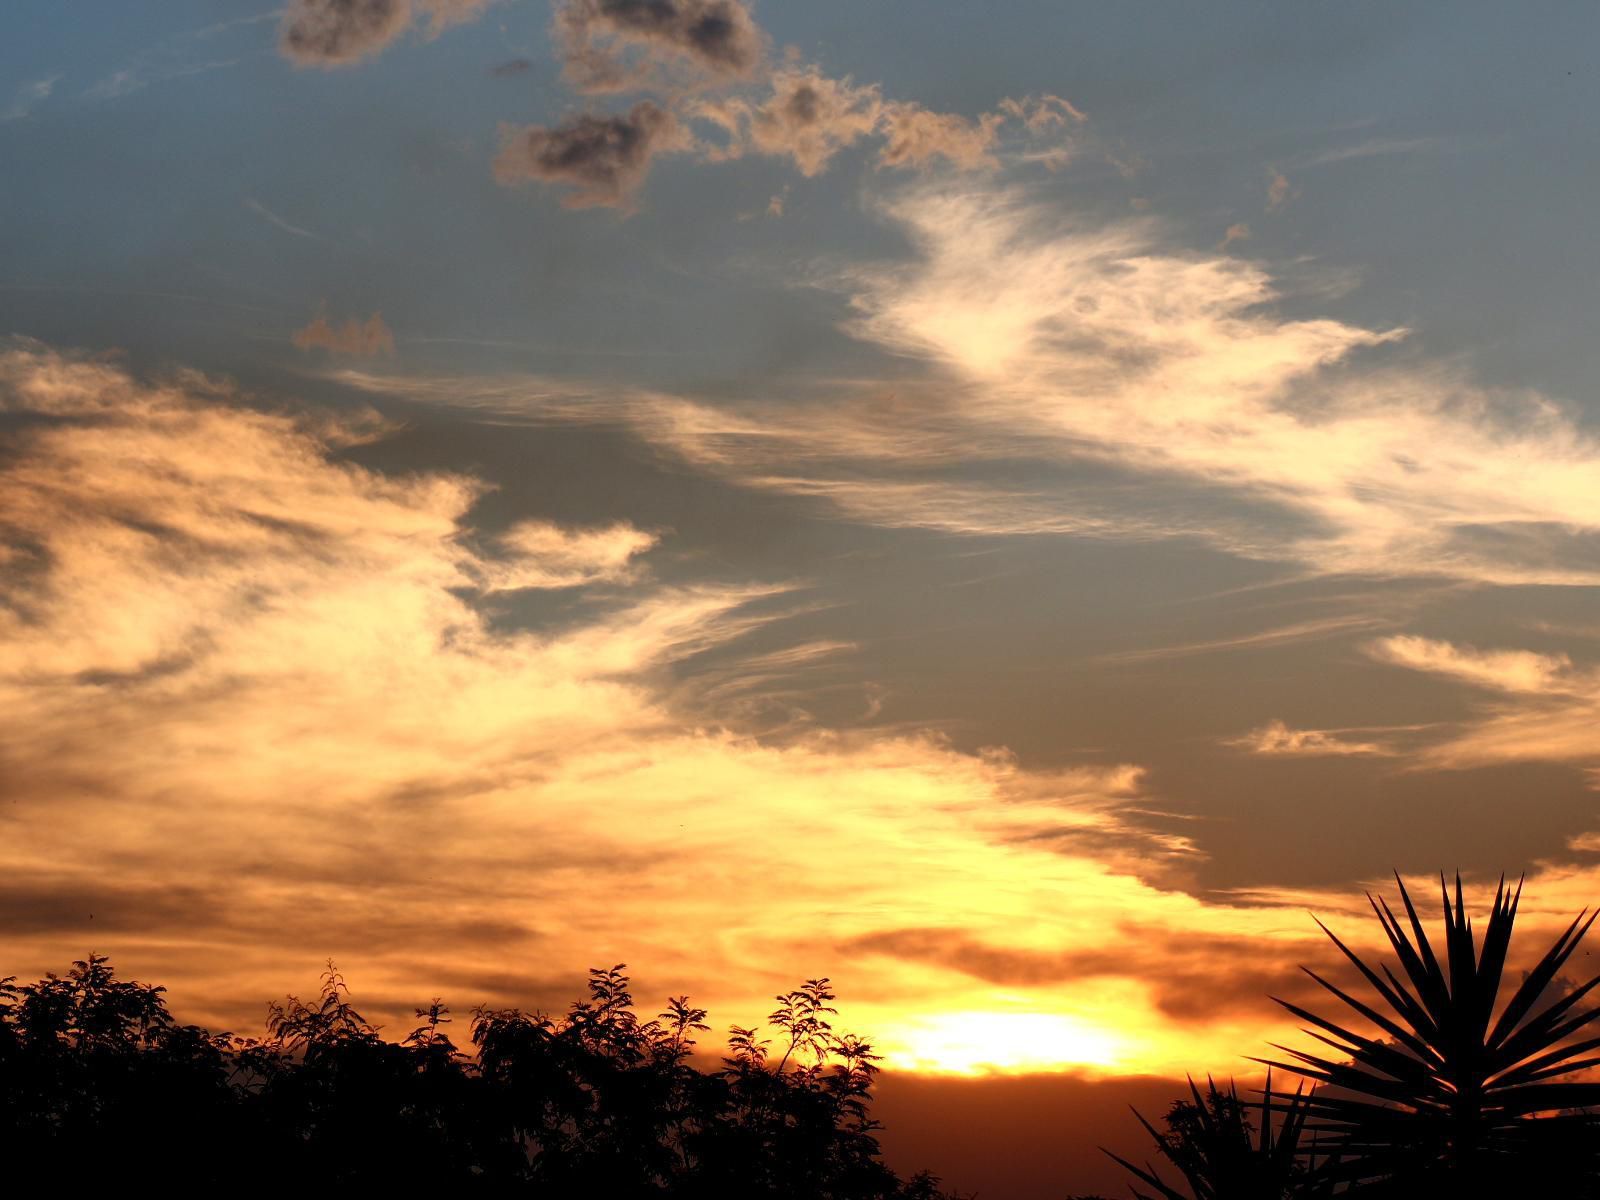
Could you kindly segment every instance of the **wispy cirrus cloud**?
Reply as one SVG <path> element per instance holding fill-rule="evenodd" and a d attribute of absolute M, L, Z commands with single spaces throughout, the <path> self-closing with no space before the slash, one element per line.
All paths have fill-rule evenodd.
<path fill-rule="evenodd" d="M 1456 724 L 1448 736 L 1423 747 L 1415 755 L 1419 765 L 1445 769 L 1458 769 L 1509 762 L 1559 762 L 1592 767 L 1600 761 L 1593 731 L 1600 725 L 1600 668 L 1575 664 L 1568 654 L 1498 649 L 1487 650 L 1435 639 L 1407 635 L 1381 639 L 1369 645 L 1369 653 L 1381 662 L 1450 679 L 1472 688 L 1481 698 L 1476 715 Z"/>
<path fill-rule="evenodd" d="M 485 591 L 506 591 L 534 588 L 568 588 L 600 582 L 626 583 L 634 580 L 633 560 L 657 544 L 658 537 L 624 522 L 591 529 L 566 529 L 546 520 L 526 520 L 516 523 L 496 538 L 500 545 L 515 553 L 507 560 L 488 565 L 482 571 Z"/>
<path fill-rule="evenodd" d="M 0 124 L 24 119 L 39 105 L 50 97 L 60 76 L 50 76 L 17 85 L 12 94 L 12 99 L 4 108 L 0 108 Z"/>
<path fill-rule="evenodd" d="M 309 230 L 294 224 L 281 216 L 253 197 L 246 197 L 244 201 L 245 207 L 259 216 L 275 227 L 294 236 L 314 240 L 320 240 L 318 235 Z"/>
<path fill-rule="evenodd" d="M 1447 365 L 1387 360 L 1380 352 L 1407 331 L 1369 329 L 1332 319 L 1281 315 L 1279 289 L 1260 263 L 1173 247 L 1170 232 L 1148 218 L 1107 223 L 1064 216 L 1015 187 L 990 182 L 909 187 L 883 202 L 883 216 L 912 240 L 907 259 L 818 273 L 849 302 L 845 331 L 921 369 L 886 382 L 837 385 L 818 399 L 711 403 L 623 388 L 574 400 L 571 385 L 533 379 L 349 379 L 355 385 L 498 412 L 505 419 L 614 422 L 703 469 L 748 486 L 817 498 L 853 521 L 972 534 L 1064 533 L 1126 538 L 1197 537 L 1242 557 L 1287 563 L 1304 572 L 1503 583 L 1587 584 L 1600 581 L 1600 443 L 1557 403 L 1539 395 L 1488 390 Z"/>
<path fill-rule="evenodd" d="M 1575 687 L 1582 691 L 1584 677 L 1574 671 L 1570 658 L 1566 654 L 1550 655 L 1525 651 L 1485 650 L 1412 635 L 1402 635 L 1383 639 L 1371 645 L 1370 652 L 1378 659 L 1398 666 L 1449 676 L 1477 687 L 1510 693 L 1540 695 L 1568 693 Z"/>
<path fill-rule="evenodd" d="M 1290 728 L 1283 720 L 1276 719 L 1235 738 L 1225 739 L 1223 744 L 1252 754 L 1271 757 L 1381 756 L 1392 755 L 1395 751 L 1380 741 L 1353 739 L 1347 735 L 1371 732 L 1367 730 L 1331 730 Z"/>
<path fill-rule="evenodd" d="M 1415 154 L 1437 151 L 1451 145 L 1447 140 L 1435 137 L 1375 137 L 1342 146 L 1333 147 L 1295 160 L 1293 167 L 1307 169 L 1367 158 Z"/>

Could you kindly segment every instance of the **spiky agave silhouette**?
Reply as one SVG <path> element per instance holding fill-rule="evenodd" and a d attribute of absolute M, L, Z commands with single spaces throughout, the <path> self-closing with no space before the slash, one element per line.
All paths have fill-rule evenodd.
<path fill-rule="evenodd" d="M 1400 964 L 1400 977 L 1384 962 L 1375 970 L 1318 920 L 1319 925 L 1375 992 L 1380 1002 L 1367 1004 L 1304 966 L 1306 975 L 1377 1029 L 1369 1036 L 1282 999 L 1276 1002 L 1312 1027 L 1304 1031 L 1337 1052 L 1329 1057 L 1274 1045 L 1294 1062 L 1269 1062 L 1322 1085 L 1305 1103 L 1321 1149 L 1337 1157 L 1321 1174 L 1368 1189 L 1382 1180 L 1408 1195 L 1420 1184 L 1451 1185 L 1457 1194 L 1487 1192 L 1513 1182 L 1526 1187 L 1537 1176 L 1574 1194 L 1595 1195 L 1594 1106 L 1600 1105 L 1600 1083 L 1573 1077 L 1599 1064 L 1600 1037 L 1590 1036 L 1600 1008 L 1583 1006 L 1600 975 L 1566 991 L 1559 975 L 1600 913 L 1579 912 L 1501 1005 L 1500 996 L 1522 886 L 1509 892 L 1502 875 L 1480 948 L 1465 910 L 1459 873 L 1452 898 L 1442 873 L 1440 879 L 1445 938 L 1442 957 L 1436 953 L 1399 874 L 1395 875 L 1407 922 L 1404 926 L 1382 898 L 1367 897 Z"/>
<path fill-rule="evenodd" d="M 1234 1083 L 1223 1093 L 1209 1077 L 1204 1098 L 1191 1077 L 1188 1084 L 1194 1102 L 1175 1104 L 1167 1119 L 1168 1132 L 1159 1132 L 1136 1108 L 1133 1113 L 1155 1141 L 1160 1155 L 1181 1173 L 1195 1200 L 1282 1200 L 1286 1197 L 1313 1195 L 1306 1187 L 1307 1175 L 1299 1159 L 1308 1151 L 1302 1141 L 1307 1111 L 1303 1087 L 1292 1093 L 1274 1093 L 1269 1070 L 1259 1109 L 1259 1126 L 1253 1130 Z M 1147 1161 L 1142 1168 L 1106 1149 L 1106 1153 L 1146 1185 L 1156 1190 L 1156 1196 L 1134 1189 L 1136 1200 L 1191 1200 L 1161 1178 L 1155 1166 Z M 1283 1099 L 1275 1125 L 1273 1096 Z"/>

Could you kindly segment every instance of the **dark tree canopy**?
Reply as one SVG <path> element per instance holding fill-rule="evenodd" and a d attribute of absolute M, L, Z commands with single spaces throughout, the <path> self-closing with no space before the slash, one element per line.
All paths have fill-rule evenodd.
<path fill-rule="evenodd" d="M 115 1182 L 186 1186 L 374 1184 L 411 1194 L 442 1187 L 456 1193 L 611 1198 L 676 1197 L 869 1200 L 934 1200 L 942 1194 L 930 1176 L 901 1180 L 881 1161 L 869 1107 L 877 1060 L 867 1042 L 832 1031 L 829 981 L 819 978 L 782 997 L 772 1019 L 780 1050 L 775 1060 L 758 1030 L 735 1029 L 720 1069 L 700 1070 L 691 1061 L 696 1035 L 707 1031 L 706 1012 L 677 996 L 653 1019 L 639 1017 L 622 966 L 591 972 L 587 996 L 558 1017 L 518 1010 L 478 1010 L 470 1023 L 471 1055 L 455 1043 L 451 1014 L 437 998 L 417 1011 L 418 1025 L 399 1042 L 385 1040 L 354 1006 L 344 980 L 331 963 L 315 1001 L 271 1004 L 265 1039 L 256 1040 L 179 1025 L 167 1011 L 164 989 L 117 979 L 107 959 L 95 955 L 27 986 L 0 982 L 0 1158 L 9 1174 L 92 1170 Z"/>

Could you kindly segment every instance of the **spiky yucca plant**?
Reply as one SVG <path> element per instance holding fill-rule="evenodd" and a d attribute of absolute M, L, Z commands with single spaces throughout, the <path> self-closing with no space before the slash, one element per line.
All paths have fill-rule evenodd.
<path fill-rule="evenodd" d="M 1175 1103 L 1166 1120 L 1167 1133 L 1160 1132 L 1135 1109 L 1134 1114 L 1155 1141 L 1159 1153 L 1182 1174 L 1195 1200 L 1276 1200 L 1327 1194 L 1306 1190 L 1307 1173 L 1299 1160 L 1308 1149 L 1302 1144 L 1307 1098 L 1301 1092 L 1275 1093 L 1284 1099 L 1276 1128 L 1270 1070 L 1259 1108 L 1259 1126 L 1253 1132 L 1247 1111 L 1232 1082 L 1224 1093 L 1209 1079 L 1204 1098 L 1191 1077 L 1189 1085 L 1193 1101 Z M 1190 1200 L 1163 1180 L 1151 1162 L 1142 1168 L 1107 1150 L 1106 1154 L 1158 1193 L 1154 1196 L 1134 1188 L 1136 1200 Z"/>
<path fill-rule="evenodd" d="M 1372 1193 L 1483 1195 L 1511 1187 L 1520 1195 L 1544 1194 L 1595 1195 L 1596 1120 L 1590 1109 L 1600 1104 L 1600 1084 L 1573 1077 L 1599 1064 L 1600 1039 L 1584 1033 L 1600 1016 L 1600 1007 L 1581 1007 L 1600 975 L 1560 994 L 1559 975 L 1599 914 L 1579 913 L 1501 1004 L 1503 980 L 1521 889 L 1508 892 L 1502 876 L 1480 948 L 1456 876 L 1454 904 L 1441 874 L 1444 939 L 1442 958 L 1436 952 L 1398 875 L 1405 927 L 1383 900 L 1367 896 L 1400 964 L 1400 977 L 1385 963 L 1374 969 L 1318 920 L 1318 924 L 1377 994 L 1378 1001 L 1366 1003 L 1303 966 L 1312 979 L 1376 1029 L 1368 1035 L 1281 999 L 1278 1003 L 1311 1026 L 1306 1032 L 1337 1052 L 1329 1057 L 1275 1046 L 1296 1061 L 1273 1062 L 1321 1085 L 1306 1105 L 1320 1148 L 1338 1157 L 1321 1175 Z"/>

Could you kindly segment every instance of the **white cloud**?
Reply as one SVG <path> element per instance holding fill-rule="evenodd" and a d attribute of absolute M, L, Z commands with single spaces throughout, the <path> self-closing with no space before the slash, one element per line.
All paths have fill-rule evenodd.
<path fill-rule="evenodd" d="M 1282 316 L 1273 280 L 1257 263 L 1170 249 L 1168 231 L 1149 218 L 1107 224 L 1063 217 L 1019 190 L 990 184 L 910 188 L 885 205 L 885 216 L 908 233 L 915 249 L 907 260 L 836 271 L 831 281 L 852 304 L 849 333 L 923 366 L 923 374 L 837 385 L 821 401 L 779 398 L 718 403 L 624 388 L 576 400 L 573 385 L 524 378 L 432 380 L 345 376 L 353 385 L 492 411 L 507 420 L 618 422 L 703 469 L 752 487 L 815 497 L 854 521 L 971 533 L 1203 538 L 1236 555 L 1295 564 L 1310 573 L 1440 578 L 1503 584 L 1600 583 L 1593 545 L 1600 532 L 1600 443 L 1557 404 L 1537 395 L 1493 393 L 1440 366 L 1387 364 L 1378 353 L 1405 331 L 1363 329 L 1338 320 Z"/>

